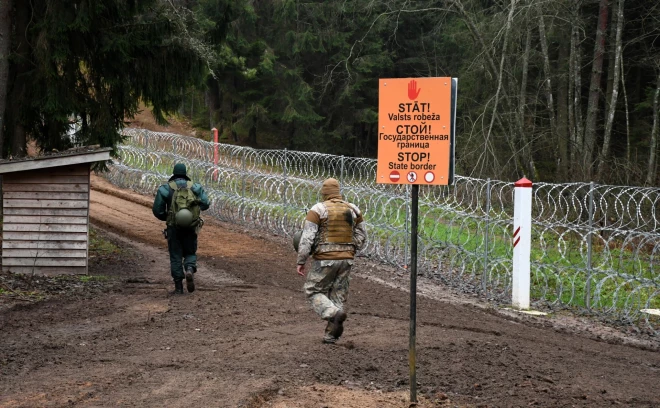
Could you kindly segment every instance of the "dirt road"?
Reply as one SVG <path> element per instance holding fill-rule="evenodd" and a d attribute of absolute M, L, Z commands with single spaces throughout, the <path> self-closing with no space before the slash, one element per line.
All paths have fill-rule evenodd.
<path fill-rule="evenodd" d="M 358 277 L 351 281 L 350 313 L 344 336 L 336 346 L 324 345 L 320 341 L 324 325 L 307 306 L 302 291 L 303 280 L 295 274 L 295 255 L 283 239 L 213 222 L 204 227 L 199 245 L 200 267 L 197 277 L 197 293 L 176 297 L 166 294 L 171 288 L 162 225 L 151 215 L 149 198 L 118 189 L 99 179 L 94 179 L 91 219 L 124 247 L 123 257 L 92 272 L 122 279 L 114 291 L 85 299 L 58 299 L 10 309 L 0 315 L 0 407 L 121 406 L 158 407 L 408 407 L 408 294 Z M 550 328 L 518 322 L 476 307 L 422 298 L 418 300 L 418 377 L 422 406 L 547 407 L 660 406 L 660 352 L 612 344 Z M 357 268 L 372 267 L 362 260 Z"/>

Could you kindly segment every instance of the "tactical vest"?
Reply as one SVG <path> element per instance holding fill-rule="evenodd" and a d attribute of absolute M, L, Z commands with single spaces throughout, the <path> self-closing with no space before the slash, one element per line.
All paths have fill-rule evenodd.
<path fill-rule="evenodd" d="M 353 226 L 354 222 L 351 208 L 346 202 L 337 199 L 333 199 L 324 202 L 328 214 L 327 218 L 322 220 L 319 229 L 319 233 L 318 242 L 315 253 L 331 252 L 338 251 L 354 251 L 353 236 Z"/>

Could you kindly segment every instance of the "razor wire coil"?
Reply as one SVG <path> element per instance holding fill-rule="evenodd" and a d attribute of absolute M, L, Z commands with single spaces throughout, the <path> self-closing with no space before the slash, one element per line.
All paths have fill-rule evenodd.
<path fill-rule="evenodd" d="M 409 190 L 406 185 L 376 184 L 376 160 L 288 150 L 263 150 L 210 142 L 180 135 L 129 128 L 124 130 L 125 143 L 118 147 L 118 159 L 107 174 L 107 178 L 117 185 L 152 195 L 169 176 L 174 163 L 184 162 L 192 178 L 204 185 L 212 201 L 211 215 L 224 221 L 244 224 L 278 234 L 290 236 L 301 226 L 307 209 L 320 200 L 319 189 L 324 178 L 333 177 L 339 180 L 345 199 L 356 204 L 364 214 L 370 238 L 362 254 L 391 265 L 404 266 L 407 262 L 409 231 Z M 536 307 L 574 307 L 612 319 L 644 325 L 657 334 L 660 322 L 640 309 L 660 308 L 660 189 L 583 183 L 535 183 L 533 188 L 532 295 Z M 419 272 L 465 291 L 474 292 L 504 302 L 511 294 L 513 196 L 513 182 L 457 176 L 452 186 L 419 186 Z"/>

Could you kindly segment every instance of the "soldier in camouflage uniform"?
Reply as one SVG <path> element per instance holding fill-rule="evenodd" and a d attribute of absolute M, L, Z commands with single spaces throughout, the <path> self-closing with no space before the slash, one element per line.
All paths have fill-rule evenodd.
<path fill-rule="evenodd" d="M 183 294 L 183 279 L 185 278 L 188 292 L 193 292 L 195 288 L 193 275 L 196 271 L 197 228 L 181 228 L 176 226 L 174 220 L 175 216 L 171 210 L 174 190 L 181 188 L 189 188 L 194 195 L 196 203 L 201 211 L 207 210 L 210 205 L 209 198 L 200 183 L 193 183 L 187 175 L 187 170 L 185 164 L 179 163 L 173 167 L 173 174 L 166 184 L 161 185 L 157 191 L 152 210 L 155 217 L 167 223 L 166 237 L 168 241 L 168 247 L 170 258 L 171 275 L 175 284 L 174 294 Z"/>
<path fill-rule="evenodd" d="M 322 342 L 331 344 L 336 342 L 343 333 L 343 323 L 347 317 L 345 306 L 348 296 L 350 273 L 356 251 L 362 249 L 366 241 L 366 231 L 361 212 L 356 206 L 343 200 L 337 180 L 330 178 L 324 181 L 321 190 L 323 201 L 314 205 L 307 214 L 301 239 L 298 247 L 297 268 L 298 275 L 305 276 L 305 264 L 311 254 L 313 261 L 304 288 L 307 297 L 311 303 L 313 310 L 323 319 L 328 321 Z"/>

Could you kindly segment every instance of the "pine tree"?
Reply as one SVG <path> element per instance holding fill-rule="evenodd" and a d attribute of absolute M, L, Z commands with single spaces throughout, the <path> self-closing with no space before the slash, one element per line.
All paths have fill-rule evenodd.
<path fill-rule="evenodd" d="M 166 113 L 174 111 L 179 105 L 180 89 L 203 78 L 213 56 L 200 38 L 202 30 L 189 10 L 174 3 L 155 0 L 34 0 L 15 2 L 9 75 L 8 104 L 5 123 L 5 153 L 17 157 L 25 154 L 27 137 L 32 137 L 43 150 L 64 149 L 72 142 L 65 136 L 72 121 L 80 121 L 81 126 L 75 137 L 82 143 L 115 146 L 121 139 L 119 132 L 124 127 L 124 119 L 135 115 L 141 101 L 152 105 L 155 118 L 162 123 Z"/>

